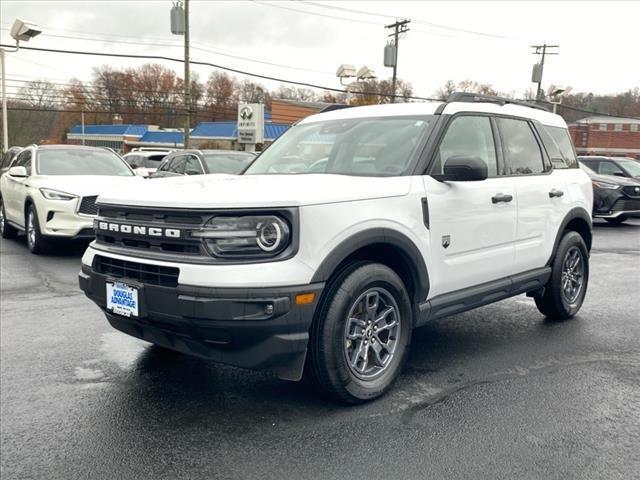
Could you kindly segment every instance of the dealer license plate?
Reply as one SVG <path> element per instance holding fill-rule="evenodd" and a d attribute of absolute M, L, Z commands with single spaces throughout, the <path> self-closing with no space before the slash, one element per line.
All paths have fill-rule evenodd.
<path fill-rule="evenodd" d="M 114 313 L 128 317 L 132 316 L 139 317 L 138 289 L 120 282 L 113 282 L 115 283 L 106 282 L 106 291 L 107 309 Z"/>

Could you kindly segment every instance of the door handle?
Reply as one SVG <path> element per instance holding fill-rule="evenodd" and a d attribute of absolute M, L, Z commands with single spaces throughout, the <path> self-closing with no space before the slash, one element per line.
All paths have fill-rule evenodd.
<path fill-rule="evenodd" d="M 507 203 L 512 201 L 513 199 L 512 195 L 511 195 L 499 193 L 497 194 L 491 198 L 493 204 L 500 203 L 500 202 Z"/>
<path fill-rule="evenodd" d="M 550 191 L 549 192 L 549 197 L 551 198 L 558 197 L 562 197 L 564 194 L 564 192 L 555 188 Z"/>

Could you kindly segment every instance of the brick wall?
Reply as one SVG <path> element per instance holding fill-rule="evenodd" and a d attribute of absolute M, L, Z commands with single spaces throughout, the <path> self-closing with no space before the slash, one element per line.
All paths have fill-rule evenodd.
<path fill-rule="evenodd" d="M 592 124 L 576 124 L 569 126 L 569 130 L 576 149 L 579 154 L 591 153 L 600 155 L 611 156 L 628 156 L 634 158 L 640 158 L 640 131 L 631 131 L 632 124 L 622 124 L 622 131 L 615 131 L 615 124 L 612 123 L 606 124 L 606 131 L 601 129 L 601 124 L 597 123 Z"/>

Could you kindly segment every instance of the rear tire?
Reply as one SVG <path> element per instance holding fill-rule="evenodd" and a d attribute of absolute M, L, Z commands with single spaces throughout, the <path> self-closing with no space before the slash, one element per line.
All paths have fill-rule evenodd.
<path fill-rule="evenodd" d="M 17 234 L 17 229 L 12 226 L 8 223 L 3 202 L 0 198 L 0 237 L 10 239 L 15 238 Z"/>
<path fill-rule="evenodd" d="M 50 249 L 50 244 L 46 238 L 41 232 L 37 212 L 33 204 L 28 207 L 26 216 L 25 217 L 25 230 L 27 237 L 27 245 L 32 254 L 40 254 L 47 253 Z"/>
<path fill-rule="evenodd" d="M 544 295 L 534 299 L 538 309 L 542 314 L 552 319 L 567 319 L 573 317 L 581 307 L 587 291 L 589 273 L 588 250 L 581 235 L 573 231 L 569 231 L 564 235 L 559 244 L 552 265 L 552 271 L 551 276 L 546 286 Z"/>
<path fill-rule="evenodd" d="M 619 225 L 623 223 L 627 220 L 627 217 L 623 216 L 618 216 L 620 217 L 610 218 L 605 218 L 605 220 L 609 223 L 613 225 Z"/>
<path fill-rule="evenodd" d="M 358 263 L 345 270 L 328 285 L 311 332 L 308 374 L 321 390 L 345 402 L 355 404 L 374 399 L 388 391 L 399 374 L 406 359 L 413 326 L 410 299 L 403 282 L 395 272 L 385 265 L 374 263 Z"/>

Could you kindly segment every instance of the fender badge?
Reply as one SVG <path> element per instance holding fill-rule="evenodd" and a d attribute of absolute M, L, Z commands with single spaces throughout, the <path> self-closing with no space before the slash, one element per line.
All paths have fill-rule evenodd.
<path fill-rule="evenodd" d="M 446 235 L 442 236 L 442 245 L 445 249 L 449 247 L 451 243 L 451 239 L 450 235 Z"/>

